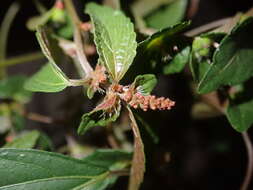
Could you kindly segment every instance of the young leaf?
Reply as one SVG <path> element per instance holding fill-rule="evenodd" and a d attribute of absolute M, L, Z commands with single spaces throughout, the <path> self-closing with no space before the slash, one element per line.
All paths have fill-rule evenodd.
<path fill-rule="evenodd" d="M 63 76 L 61 71 L 60 73 L 59 70 L 55 68 L 52 64 L 48 63 L 45 65 L 36 73 L 25 83 L 25 88 L 28 90 L 36 92 L 57 92 L 61 91 L 71 84 L 70 83 L 68 79 L 64 74 Z"/>
<path fill-rule="evenodd" d="M 188 0 L 175 0 L 171 1 L 168 1 L 168 5 L 164 5 L 156 10 L 152 11 L 152 12 L 145 16 L 145 20 L 147 24 L 147 26 L 154 28 L 159 29 L 174 25 L 180 22 L 183 18 L 184 17 L 187 6 Z"/>
<path fill-rule="evenodd" d="M 198 87 L 199 93 L 207 93 L 213 91 L 217 89 L 223 85 L 234 85 L 239 84 L 250 78 L 253 74 L 252 59 L 253 61 L 253 38 L 251 34 L 253 33 L 253 18 L 251 17 L 246 19 L 237 25 L 221 42 L 219 48 L 215 51 L 213 59 L 213 63 L 201 81 Z"/>
<path fill-rule="evenodd" d="M 78 134 L 83 134 L 88 130 L 93 127 L 98 126 L 106 126 L 112 122 L 116 121 L 120 114 L 121 107 L 119 104 L 112 113 L 106 113 L 106 111 L 102 109 L 95 109 L 92 111 L 83 115 L 82 118 L 81 122 L 78 129 Z"/>
<path fill-rule="evenodd" d="M 194 80 L 199 83 L 201 80 L 205 75 L 211 65 L 212 61 L 212 58 L 214 50 L 213 44 L 215 40 L 207 36 L 201 37 L 203 36 L 199 36 L 194 39 L 192 45 L 192 50 L 190 58 L 190 67 Z"/>
<path fill-rule="evenodd" d="M 182 71 L 187 63 L 189 62 L 190 54 L 191 50 L 192 49 L 188 46 L 181 51 L 175 55 L 175 56 L 169 64 L 165 65 L 163 69 L 163 73 L 167 75 L 170 74 L 178 73 Z"/>
<path fill-rule="evenodd" d="M 134 82 L 135 88 L 136 86 L 137 91 L 144 95 L 149 95 L 153 89 L 156 85 L 157 84 L 157 80 L 155 76 L 156 75 L 150 74 L 147 74 L 143 75 L 139 75 L 135 78 Z"/>
<path fill-rule="evenodd" d="M 12 141 L 4 145 L 3 148 L 33 148 L 35 145 L 40 135 L 41 134 L 37 131 L 36 130 L 32 131 L 28 133 L 21 135 L 21 136 L 16 138 Z"/>
<path fill-rule="evenodd" d="M 132 63 L 136 53 L 137 42 L 135 41 L 136 36 L 133 25 L 130 20 L 121 11 L 117 10 L 113 10 L 112 8 L 100 6 L 94 3 L 90 3 L 86 5 L 86 13 L 90 15 L 91 19 L 94 29 L 94 37 L 97 49 L 99 56 L 99 62 L 105 65 L 113 80 L 118 81 L 123 77 Z"/>
<path fill-rule="evenodd" d="M 25 103 L 29 101 L 32 95 L 32 93 L 26 90 L 25 90 L 23 86 L 27 79 L 27 76 L 17 75 L 7 78 L 6 78 L 0 81 L 0 98 L 6 98 L 13 99 L 19 102 Z"/>

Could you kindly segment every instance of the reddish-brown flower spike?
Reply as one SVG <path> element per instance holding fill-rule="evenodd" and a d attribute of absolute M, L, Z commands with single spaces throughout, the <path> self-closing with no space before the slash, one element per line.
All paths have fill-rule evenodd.
<path fill-rule="evenodd" d="M 175 105 L 175 102 L 171 100 L 168 98 L 161 97 L 157 98 L 157 97 L 153 95 L 149 95 L 145 96 L 138 92 L 137 93 L 134 89 L 128 88 L 130 89 L 125 90 L 123 94 L 121 94 L 121 99 L 122 99 L 127 102 L 130 106 L 136 109 L 139 108 L 145 111 L 149 110 L 147 109 L 158 110 L 170 110 L 171 108 L 171 107 Z"/>

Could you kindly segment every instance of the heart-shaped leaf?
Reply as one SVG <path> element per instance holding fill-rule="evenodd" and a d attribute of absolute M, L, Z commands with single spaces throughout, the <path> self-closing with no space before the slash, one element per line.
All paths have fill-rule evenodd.
<path fill-rule="evenodd" d="M 105 65 L 113 80 L 118 81 L 123 77 L 132 63 L 136 53 L 137 42 L 135 41 L 136 36 L 133 25 L 130 20 L 121 11 L 117 10 L 113 10 L 112 8 L 100 6 L 94 3 L 90 3 L 86 5 L 86 13 L 90 15 L 94 30 L 94 37 L 97 49 L 99 56 L 99 62 Z"/>
<path fill-rule="evenodd" d="M 71 85 L 68 79 L 65 75 L 62 75 L 62 72 L 61 72 L 53 66 L 53 64 L 48 63 L 45 65 L 36 73 L 25 83 L 25 88 L 28 90 L 36 92 L 57 92 L 61 91 L 66 88 L 66 87 Z"/>
<path fill-rule="evenodd" d="M 245 81 L 250 78 L 253 74 L 253 36 L 251 35 L 253 32 L 253 18 L 251 17 L 246 19 L 237 25 L 221 42 L 219 48 L 215 51 L 213 59 L 213 63 L 201 81 L 198 87 L 199 93 L 207 93 L 213 91 L 217 89 L 223 85 L 234 85 L 239 84 Z"/>

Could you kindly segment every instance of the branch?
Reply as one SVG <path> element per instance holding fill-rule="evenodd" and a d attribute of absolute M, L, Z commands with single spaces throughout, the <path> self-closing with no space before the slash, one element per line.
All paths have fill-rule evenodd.
<path fill-rule="evenodd" d="M 89 63 L 85 54 L 84 55 L 84 50 L 82 38 L 81 34 L 80 27 L 81 22 L 74 8 L 72 0 L 64 0 L 67 10 L 70 16 L 71 17 L 74 24 L 74 41 L 77 47 L 77 56 L 79 61 L 82 68 L 86 74 L 86 77 L 89 76 L 89 75 L 93 70 Z"/>
<path fill-rule="evenodd" d="M 32 53 L 29 53 L 22 55 L 12 57 L 5 60 L 0 60 L 0 68 L 3 67 L 13 66 L 13 65 L 25 63 L 34 61 L 35 60 L 41 59 L 45 57 L 41 52 L 36 52 Z"/>
<path fill-rule="evenodd" d="M 29 112 L 31 113 L 25 113 L 23 114 L 25 118 L 26 116 L 26 118 L 31 120 L 34 121 L 39 122 L 47 124 L 52 124 L 54 121 L 55 120 L 50 117 L 46 116 L 36 113 Z"/>
<path fill-rule="evenodd" d="M 208 31 L 212 29 L 216 28 L 225 24 L 231 20 L 231 17 L 227 17 L 229 18 L 225 18 L 211 22 L 205 25 L 203 25 L 199 27 L 193 29 L 189 31 L 184 33 L 187 36 L 192 37 L 204 32 Z"/>
<path fill-rule="evenodd" d="M 250 140 L 249 136 L 247 132 L 243 132 L 242 135 L 244 142 L 245 143 L 248 157 L 248 162 L 246 174 L 243 182 L 240 188 L 240 190 L 247 190 L 251 180 L 253 171 L 253 146 Z"/>

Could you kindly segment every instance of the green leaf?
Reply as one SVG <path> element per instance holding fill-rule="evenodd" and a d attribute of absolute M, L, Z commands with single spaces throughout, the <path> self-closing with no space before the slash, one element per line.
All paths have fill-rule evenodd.
<path fill-rule="evenodd" d="M 175 55 L 175 56 L 169 64 L 165 65 L 163 69 L 163 73 L 167 75 L 170 74 L 178 73 L 182 71 L 187 63 L 189 62 L 190 54 L 191 50 L 192 49 L 188 46 L 181 51 Z"/>
<path fill-rule="evenodd" d="M 251 87 L 252 85 L 252 79 L 251 79 L 242 85 L 233 86 L 234 93 L 231 97 L 229 101 L 229 104 L 226 111 L 226 115 L 228 120 L 231 124 L 231 125 L 235 130 L 239 132 L 243 132 L 250 128 L 252 126 L 253 122 L 253 116 L 252 118 L 253 112 L 253 92 Z"/>
<path fill-rule="evenodd" d="M 109 113 L 106 112 L 106 110 L 100 109 L 99 110 L 95 109 L 92 111 L 83 115 L 82 118 L 81 122 L 78 129 L 78 134 L 83 134 L 88 130 L 93 127 L 98 126 L 106 126 L 112 122 L 116 121 L 120 114 L 121 107 L 120 104 L 114 108 L 116 109 L 114 110 Z M 101 104 L 103 104 L 102 102 Z"/>
<path fill-rule="evenodd" d="M 190 44 L 191 40 L 189 38 L 182 35 L 181 34 L 184 29 L 190 25 L 190 22 L 184 22 L 174 26 L 163 29 L 164 30 L 159 31 L 140 43 L 139 44 L 137 50 L 137 54 L 132 65 L 127 73 L 127 77 L 129 77 L 131 82 L 137 75 L 148 73 L 158 74 L 162 72 L 165 65 L 170 64 L 170 62 L 178 52 L 182 51 L 186 47 Z M 175 50 L 175 46 L 176 48 L 178 50 Z"/>
<path fill-rule="evenodd" d="M 228 106 L 226 114 L 227 118 L 231 124 L 234 129 L 239 132 L 243 132 L 247 130 L 252 126 L 253 122 L 253 99 L 252 99 L 248 101 L 235 104 L 232 103 Z"/>
<path fill-rule="evenodd" d="M 214 51 L 211 51 L 213 48 L 214 50 L 213 45 L 214 41 L 211 39 L 207 37 L 196 37 L 193 42 L 192 45 L 192 50 L 190 60 L 190 66 L 193 77 L 196 82 L 200 82 L 208 70 L 211 65 L 212 61 L 212 56 Z"/>
<path fill-rule="evenodd" d="M 132 154 L 128 152 L 120 150 L 110 149 L 99 149 L 95 151 L 95 152 L 88 156 L 83 159 L 83 160 L 96 165 L 99 166 L 107 168 L 109 170 L 118 170 L 124 168 L 121 166 L 124 166 L 130 164 L 132 158 Z"/>
<path fill-rule="evenodd" d="M 118 81 L 123 77 L 132 63 L 136 53 L 137 42 L 135 41 L 136 35 L 134 31 L 134 27 L 129 18 L 126 17 L 121 11 L 117 10 L 113 10 L 112 8 L 100 6 L 94 3 L 90 3 L 86 5 L 86 13 L 90 15 L 94 30 L 94 37 L 97 49 L 99 56 L 99 62 L 105 65 L 113 80 Z"/>
<path fill-rule="evenodd" d="M 148 27 L 159 29 L 174 25 L 180 22 L 184 17 L 187 6 L 188 0 L 172 0 L 174 1 L 168 0 L 168 4 L 158 8 L 147 15 L 145 16 L 145 20 L 147 24 Z"/>
<path fill-rule="evenodd" d="M 13 99 L 19 102 L 25 103 L 29 101 L 32 95 L 32 93 L 24 89 L 24 87 L 23 86 L 28 77 L 20 75 L 16 75 L 8 78 L 6 78 L 0 81 L 0 98 L 6 98 Z"/>
<path fill-rule="evenodd" d="M 45 65 L 36 73 L 25 83 L 25 88 L 28 90 L 36 92 L 57 92 L 61 91 L 71 84 L 70 83 L 68 79 L 67 79 L 65 75 L 61 75 L 63 74 L 57 70 L 52 64 L 48 63 Z"/>
<path fill-rule="evenodd" d="M 41 134 L 37 131 L 36 130 L 32 131 L 28 133 L 26 133 L 22 135 L 21 136 L 16 138 L 12 141 L 4 145 L 3 148 L 20 148 L 18 149 L 25 148 L 33 148 L 35 145 L 40 135 Z"/>
<path fill-rule="evenodd" d="M 74 29 L 73 24 L 71 19 L 68 14 L 67 16 L 66 14 L 65 23 L 60 26 L 59 27 L 56 31 L 58 35 L 62 37 L 67 39 L 71 39 L 73 36 L 73 32 L 74 34 L 73 27 Z"/>
<path fill-rule="evenodd" d="M 217 89 L 223 85 L 234 85 L 239 84 L 250 78 L 253 74 L 253 68 L 252 64 L 253 56 L 253 38 L 251 34 L 253 33 L 253 18 L 250 17 L 237 25 L 221 42 L 219 48 L 215 51 L 213 59 L 213 63 L 201 81 L 198 87 L 199 93 L 207 93 L 213 91 Z"/>
<path fill-rule="evenodd" d="M 82 160 L 71 158 L 60 154 L 34 150 L 10 149 L 0 149 L 0 178 L 1 176 L 0 189 L 3 190 L 7 189 L 10 190 L 19 190 L 24 189 L 29 190 L 42 189 L 56 189 L 67 190 L 71 189 L 80 190 L 103 190 L 116 181 L 117 177 L 111 176 L 109 175 L 111 171 L 123 169 L 127 166 L 131 158 L 131 154 L 123 151 L 115 150 L 98 150 Z M 14 171 L 16 175 L 12 175 Z"/>
<path fill-rule="evenodd" d="M 139 75 L 135 78 L 134 82 L 135 88 L 136 86 L 137 91 L 144 95 L 149 95 L 156 85 L 157 84 L 157 80 L 155 76 L 156 75 L 150 74 L 146 74 L 144 75 Z"/>
<path fill-rule="evenodd" d="M 30 190 L 39 189 L 43 186 L 43 189 L 55 189 L 68 190 L 77 187 L 86 183 L 86 185 L 93 180 L 97 179 L 101 179 L 101 175 L 105 175 L 107 171 L 107 168 L 100 167 L 85 161 L 75 159 L 65 156 L 59 154 L 41 151 L 32 150 L 12 149 L 0 149 L 0 175 L 1 179 L 0 184 L 0 189 L 12 189 L 19 190 L 23 189 Z"/>

